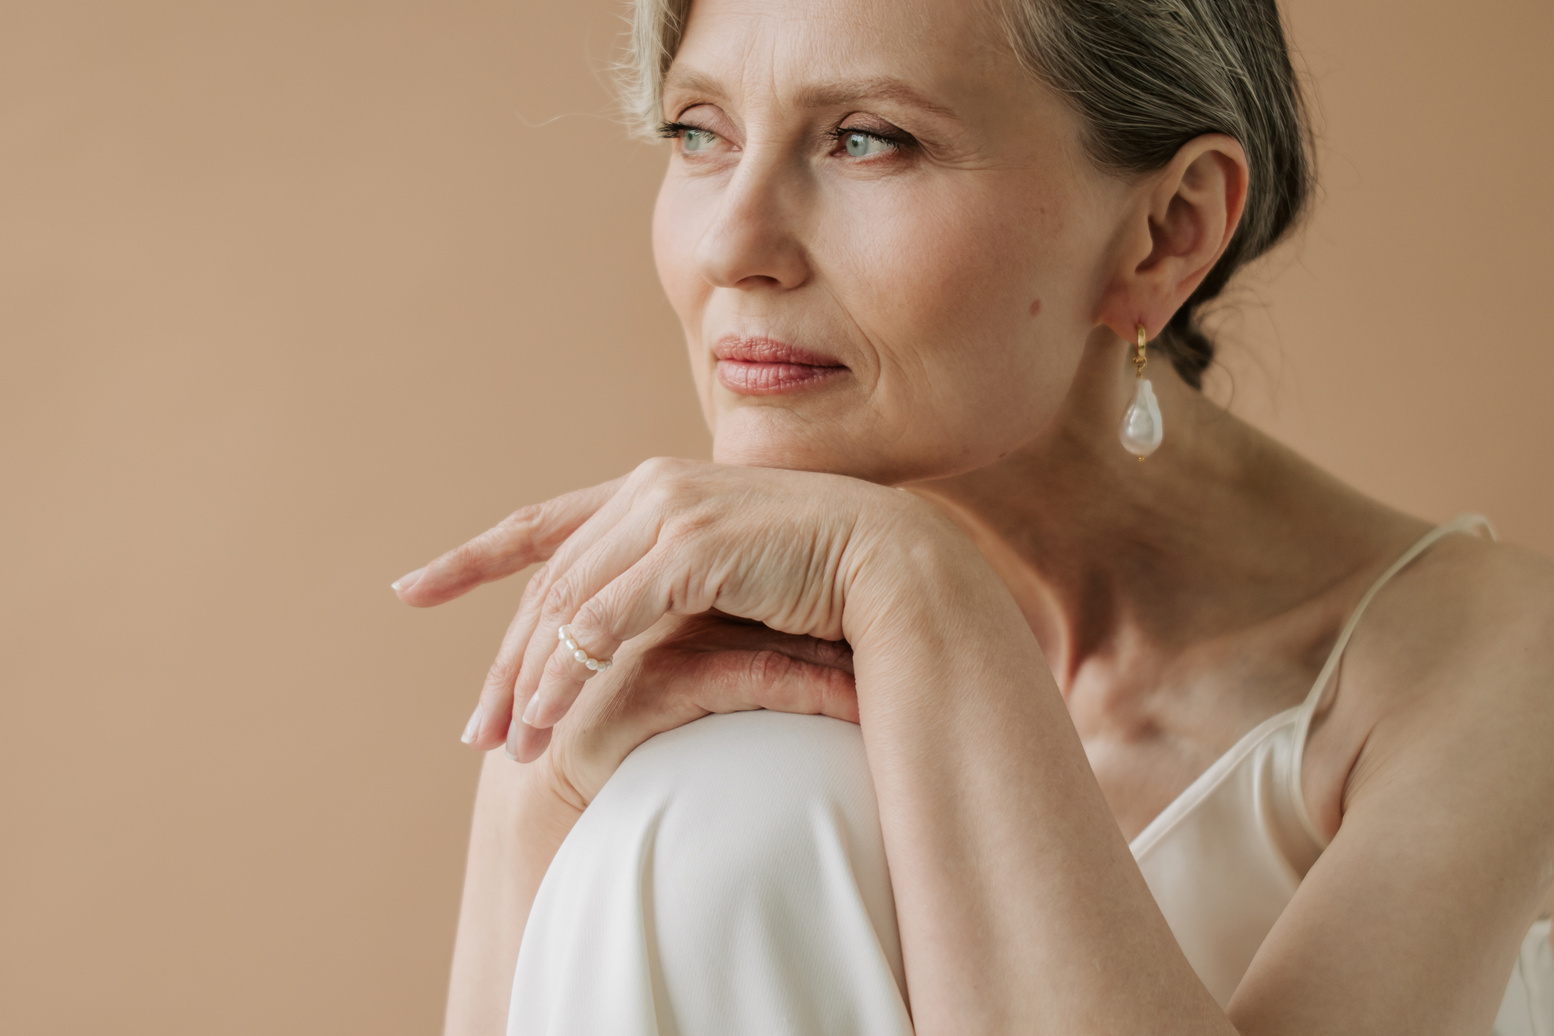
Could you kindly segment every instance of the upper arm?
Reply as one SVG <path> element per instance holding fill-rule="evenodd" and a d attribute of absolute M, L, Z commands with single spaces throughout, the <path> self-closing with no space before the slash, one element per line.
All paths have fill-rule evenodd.
<path fill-rule="evenodd" d="M 1412 616 L 1425 638 L 1388 663 L 1399 690 L 1377 717 L 1348 781 L 1342 824 L 1261 948 L 1230 1005 L 1231 1018 L 1244 1033 L 1468 1033 L 1489 1031 L 1528 926 L 1548 902 L 1554 883 L 1554 576 L 1547 561 L 1507 555 L 1507 548 L 1483 548 L 1492 551 L 1451 600 L 1435 599 L 1455 633 L 1443 637 L 1426 610 Z"/>

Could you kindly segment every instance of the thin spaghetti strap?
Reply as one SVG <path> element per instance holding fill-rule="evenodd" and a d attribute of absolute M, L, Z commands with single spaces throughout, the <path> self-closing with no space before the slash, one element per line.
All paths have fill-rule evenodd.
<path fill-rule="evenodd" d="M 1417 541 L 1374 581 L 1348 618 L 1303 706 L 1308 715 L 1315 711 L 1348 643 L 1360 620 L 1377 593 L 1399 572 L 1445 535 L 1480 527 L 1487 531 L 1491 539 L 1496 538 L 1493 528 L 1486 517 L 1475 514 L 1463 514 L 1448 523 L 1435 527 Z"/>
<path fill-rule="evenodd" d="M 1311 820 L 1305 804 L 1301 776 L 1305 745 L 1312 720 L 1340 664 L 1345 650 L 1360 620 L 1377 593 L 1399 572 L 1439 540 L 1449 534 L 1481 529 L 1493 540 L 1497 538 L 1492 524 L 1482 515 L 1467 513 L 1432 529 L 1418 540 L 1386 569 L 1370 586 L 1348 618 L 1304 702 L 1300 707 L 1290 768 L 1291 794 L 1303 823 L 1318 845 L 1325 845 L 1326 840 Z"/>

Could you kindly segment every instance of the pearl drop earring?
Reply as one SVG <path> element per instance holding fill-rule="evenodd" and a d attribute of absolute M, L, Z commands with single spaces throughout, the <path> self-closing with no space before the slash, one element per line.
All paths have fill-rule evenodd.
<path fill-rule="evenodd" d="M 1163 438 L 1163 425 L 1161 413 L 1150 381 L 1143 375 L 1147 363 L 1146 348 L 1147 331 L 1144 325 L 1138 325 L 1136 353 L 1132 361 L 1136 376 L 1136 388 L 1132 403 L 1123 418 L 1119 431 L 1119 438 L 1125 449 L 1138 457 L 1141 462 L 1158 448 Z"/>

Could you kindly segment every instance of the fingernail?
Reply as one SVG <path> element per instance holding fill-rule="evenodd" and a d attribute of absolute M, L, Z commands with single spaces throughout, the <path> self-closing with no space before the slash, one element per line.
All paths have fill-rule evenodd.
<path fill-rule="evenodd" d="M 391 588 L 397 592 L 402 592 L 412 587 L 420 578 L 426 570 L 427 565 L 410 572 L 391 583 Z"/>
<path fill-rule="evenodd" d="M 468 744 L 473 740 L 483 715 L 483 703 L 476 706 L 468 721 L 461 737 L 462 742 Z"/>
<path fill-rule="evenodd" d="M 540 700 L 537 692 L 529 701 L 526 706 L 522 716 L 523 722 L 532 726 L 539 713 L 539 708 Z"/>

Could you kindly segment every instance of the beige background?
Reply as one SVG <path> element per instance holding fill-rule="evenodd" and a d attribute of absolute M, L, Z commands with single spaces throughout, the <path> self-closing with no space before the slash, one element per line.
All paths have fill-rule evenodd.
<path fill-rule="evenodd" d="M 663 152 L 623 140 L 600 74 L 618 26 L 614 4 L 255 0 L 124 3 L 0 2 L 0 543 L 0 1032 L 254 1034 L 427 1033 L 438 1027 L 476 759 L 455 738 L 521 587 L 503 584 L 431 613 L 399 607 L 386 583 L 521 504 L 618 473 L 649 454 L 706 452 L 673 322 L 651 272 L 647 217 Z M 1246 291 L 1226 348 L 1238 407 L 1362 488 L 1434 519 L 1471 507 L 1492 515 L 1508 538 L 1554 552 L 1550 267 L 1554 9 L 1544 0 L 1290 0 L 1289 13 L 1321 98 L 1326 199 L 1307 235 Z"/>

